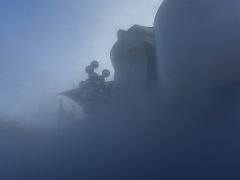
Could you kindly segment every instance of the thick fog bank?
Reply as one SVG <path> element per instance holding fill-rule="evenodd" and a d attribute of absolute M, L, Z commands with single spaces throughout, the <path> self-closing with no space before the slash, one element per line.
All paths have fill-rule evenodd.
<path fill-rule="evenodd" d="M 239 120 L 240 90 L 238 69 L 239 65 L 239 55 L 237 50 L 239 46 L 239 22 L 235 19 L 240 17 L 239 10 L 240 2 L 232 0 L 204 0 L 200 1 L 194 0 L 165 0 L 158 13 L 155 20 L 155 29 L 157 57 L 158 82 L 152 86 L 148 86 L 143 90 L 132 93 L 120 93 L 112 97 L 109 102 L 101 106 L 94 113 L 90 113 L 83 121 L 72 122 L 64 126 L 58 126 L 54 129 L 37 131 L 33 129 L 10 128 L 0 131 L 0 179 L 43 179 L 47 180 L 96 179 L 131 179 L 162 179 L 166 180 L 175 179 L 193 180 L 208 179 L 239 179 L 240 175 L 239 169 L 240 165 L 240 124 Z"/>
<path fill-rule="evenodd" d="M 216 104 L 208 103 L 207 107 L 198 101 L 191 99 L 174 104 L 166 104 L 163 99 L 155 94 L 147 95 L 141 94 L 141 97 L 129 98 L 127 102 L 117 103 L 110 104 L 107 109 L 101 109 L 101 111 L 90 117 L 84 122 L 63 128 L 47 131 L 16 131 L 12 133 L 2 131 L 0 142 L 2 144 L 1 157 L 1 176 L 5 179 L 33 178 L 36 179 L 73 179 L 77 178 L 88 179 L 130 179 L 134 178 L 141 179 L 156 179 L 160 178 L 169 179 L 181 178 L 186 179 L 195 179 L 201 177 L 205 179 L 211 179 L 211 177 L 218 177 L 221 179 L 227 179 L 232 176 L 239 177 L 239 158 L 238 153 L 240 149 L 239 143 L 239 124 L 237 120 L 240 115 L 237 108 L 231 108 L 231 111 L 222 111 L 230 107 L 224 101 Z M 239 104 L 231 100 L 230 104 L 235 107 Z M 234 96 L 235 99 L 240 96 Z"/>

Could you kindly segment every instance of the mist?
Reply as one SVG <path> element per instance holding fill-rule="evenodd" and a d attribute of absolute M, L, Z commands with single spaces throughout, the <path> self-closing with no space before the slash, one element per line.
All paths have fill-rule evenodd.
<path fill-rule="evenodd" d="M 240 143 L 239 102 L 240 78 L 238 70 L 240 68 L 239 57 L 240 2 L 227 0 L 124 0 L 120 1 L 106 0 L 69 0 L 33 1 L 1 0 L 0 5 L 0 99 L 0 180 L 23 180 L 27 179 L 46 180 L 69 180 L 80 179 L 95 180 L 99 179 L 110 180 L 124 180 L 187 179 L 191 180 L 206 179 L 239 179 L 240 157 L 239 159 Z"/>
<path fill-rule="evenodd" d="M 113 69 L 110 60 L 109 53 L 114 43 L 117 39 L 116 34 L 119 29 L 126 29 L 135 24 L 139 24 L 152 26 L 155 14 L 161 2 L 156 0 L 148 1 L 144 0 L 140 1 L 133 0 L 129 1 L 114 2 L 109 0 L 93 1 L 79 1 L 75 0 L 67 1 L 63 0 L 59 1 L 54 0 L 50 2 L 44 1 L 39 1 L 33 2 L 25 0 L 20 2 L 15 0 L 7 1 L 3 0 L 1 3 L 1 28 L 0 32 L 1 50 L 0 56 L 1 62 L 0 84 L 1 94 L 1 101 L 0 105 L 1 117 L 9 119 L 18 120 L 21 116 L 21 121 L 34 114 L 41 114 L 44 108 L 49 113 L 54 113 L 58 106 L 59 98 L 58 94 L 69 89 L 78 86 L 79 82 L 86 79 L 85 67 L 93 60 L 97 59 L 101 64 L 99 71 L 105 68 L 110 69 L 113 75 Z M 40 119 L 36 116 L 37 120 L 32 119 L 36 125 Z M 134 6 L 137 2 L 138 6 Z"/>

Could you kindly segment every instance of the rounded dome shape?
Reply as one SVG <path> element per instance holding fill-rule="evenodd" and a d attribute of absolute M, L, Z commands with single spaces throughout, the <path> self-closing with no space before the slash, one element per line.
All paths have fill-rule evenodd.
<path fill-rule="evenodd" d="M 87 74 L 91 74 L 93 71 L 93 67 L 91 66 L 87 66 L 85 69 L 85 70 Z"/>
<path fill-rule="evenodd" d="M 110 76 L 110 71 L 106 69 L 102 71 L 102 76 L 105 78 Z"/>
<path fill-rule="evenodd" d="M 93 61 L 92 61 L 90 66 L 94 69 L 98 68 L 99 66 L 99 62 L 95 60 Z"/>
<path fill-rule="evenodd" d="M 165 92 L 171 92 L 171 94 L 189 94 L 189 91 L 194 93 L 197 91 L 223 85 L 233 81 L 240 81 L 240 74 L 238 69 L 240 69 L 240 43 L 240 1 L 236 0 L 164 0 L 156 16 L 154 24 L 157 56 L 157 62 L 158 78 Z"/>

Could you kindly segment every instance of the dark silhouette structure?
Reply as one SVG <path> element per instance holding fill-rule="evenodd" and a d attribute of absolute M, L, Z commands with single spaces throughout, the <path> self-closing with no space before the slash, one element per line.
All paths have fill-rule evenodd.
<path fill-rule="evenodd" d="M 118 34 L 118 39 L 111 52 L 111 61 L 115 71 L 113 82 L 106 82 L 105 78 L 110 74 L 106 69 L 100 77 L 94 71 L 98 66 L 96 62 L 92 62 L 86 69 L 89 78 L 80 84 L 79 88 L 63 93 L 84 107 L 89 115 L 98 114 L 90 118 L 95 123 L 88 126 L 94 136 L 91 140 L 93 149 L 98 149 L 93 158 L 96 164 L 90 166 L 99 172 L 98 177 L 124 177 L 124 179 L 185 179 L 195 180 L 200 179 L 239 179 L 240 175 L 239 169 L 240 165 L 239 153 L 240 149 L 240 115 L 239 111 L 240 103 L 240 20 L 240 1 L 236 0 L 164 0 L 155 18 L 154 27 L 144 27 L 136 25 L 126 31 L 120 30 Z M 100 112 L 95 111 L 99 106 L 104 107 Z M 94 137 L 98 138 L 97 144 Z"/>
<path fill-rule="evenodd" d="M 89 66 L 86 67 L 86 72 L 88 75 L 88 80 L 81 82 L 79 88 L 69 91 L 62 93 L 64 95 L 72 99 L 82 106 L 87 114 L 92 114 L 90 113 L 97 109 L 97 106 L 102 105 L 110 99 L 117 98 L 119 95 L 128 98 L 126 95 L 130 96 L 134 96 L 137 92 L 141 92 L 146 91 L 148 87 L 152 85 L 157 83 L 156 55 L 155 50 L 154 35 L 152 27 L 145 27 L 137 25 L 134 25 L 126 31 L 119 30 L 118 35 L 118 39 L 111 51 L 111 61 L 113 65 L 114 69 L 114 80 L 111 82 L 107 82 L 106 78 L 110 76 L 110 70 L 103 70 L 102 75 L 98 75 L 94 70 L 99 67 L 99 63 L 96 61 L 92 61 Z M 114 93 L 114 97 L 112 96 Z"/>
<path fill-rule="evenodd" d="M 88 114 L 94 113 L 94 111 L 98 109 L 98 105 L 99 106 L 106 101 L 106 99 L 110 98 L 112 87 L 112 82 L 108 82 L 107 83 L 106 78 L 110 76 L 110 71 L 106 69 L 103 70 L 102 75 L 98 75 L 95 71 L 99 66 L 99 63 L 96 61 L 92 61 L 90 65 L 86 67 L 85 71 L 88 74 L 88 78 L 84 81 L 80 82 L 79 86 L 80 87 L 63 93 L 61 94 L 70 98 L 80 105 L 82 107 L 83 107 L 85 113 Z"/>

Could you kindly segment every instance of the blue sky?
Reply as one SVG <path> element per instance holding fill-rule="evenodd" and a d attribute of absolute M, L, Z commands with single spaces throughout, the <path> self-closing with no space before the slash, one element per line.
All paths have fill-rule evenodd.
<path fill-rule="evenodd" d="M 99 60 L 101 64 L 101 68 L 108 68 L 112 71 L 109 55 L 112 46 L 116 40 L 116 34 L 119 28 L 126 29 L 135 24 L 152 26 L 155 14 L 162 0 L 57 0 L 0 0 L 0 86 L 0 113 L 3 115 L 24 114 L 33 108 L 37 109 L 45 104 L 48 99 L 52 96 L 57 96 L 57 93 L 77 86 L 78 82 L 86 77 L 84 70 L 85 66 L 93 59 Z"/>

